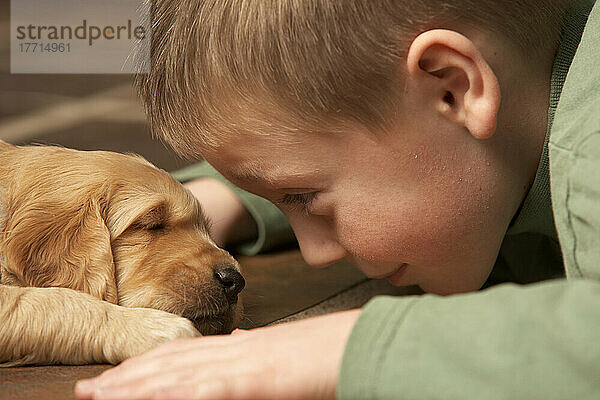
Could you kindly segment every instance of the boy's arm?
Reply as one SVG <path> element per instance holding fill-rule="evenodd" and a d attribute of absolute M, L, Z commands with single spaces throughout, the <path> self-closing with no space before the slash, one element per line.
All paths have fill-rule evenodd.
<path fill-rule="evenodd" d="M 173 172 L 170 174 L 185 185 L 201 203 L 212 224 L 211 235 L 219 246 L 226 246 L 243 255 L 252 255 L 296 243 L 295 237 L 287 220 L 278 208 L 268 201 L 262 198 L 242 190 L 233 185 L 206 162 L 201 162 Z"/>
<path fill-rule="evenodd" d="M 350 310 L 247 331 L 236 330 L 230 335 L 209 336 L 190 340 L 183 339 L 170 342 L 138 357 L 132 358 L 92 379 L 79 381 L 74 389 L 78 399 L 110 400 L 161 399 L 203 399 L 218 400 L 295 399 L 300 400 L 333 399 L 345 343 L 355 322 L 360 310 Z"/>
<path fill-rule="evenodd" d="M 338 385 L 338 395 L 340 399 L 389 398 L 421 399 L 442 397 L 448 399 L 489 398 L 555 399 L 596 397 L 600 392 L 600 345 L 597 338 L 600 331 L 600 282 L 589 280 L 568 281 L 563 279 L 525 286 L 502 285 L 480 292 L 443 298 L 432 295 L 402 298 L 378 297 L 364 308 L 347 344 Z"/>
<path fill-rule="evenodd" d="M 337 397 L 343 399 L 454 399 L 491 398 L 514 399 L 566 399 L 597 398 L 600 391 L 599 367 L 600 349 L 597 339 L 600 323 L 600 282 L 581 280 L 570 282 L 563 280 L 527 286 L 503 285 L 481 292 L 444 298 L 431 295 L 419 297 L 379 298 L 368 304 L 356 321 L 358 309 L 254 330 L 228 336 L 217 336 L 171 342 L 137 358 L 131 359 L 93 379 L 77 383 L 76 392 L 80 399 L 193 398 L 222 399 L 324 399 Z"/>

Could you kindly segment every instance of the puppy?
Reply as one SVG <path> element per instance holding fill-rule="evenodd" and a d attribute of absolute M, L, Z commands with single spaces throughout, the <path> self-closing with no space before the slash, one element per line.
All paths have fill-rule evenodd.
<path fill-rule="evenodd" d="M 0 141 L 0 366 L 31 364 L 52 364 L 117 363 L 171 339 L 208 334 L 229 333 L 239 322 L 241 306 L 238 296 L 245 283 L 236 261 L 211 241 L 201 207 L 192 194 L 167 174 L 139 156 L 100 151 L 83 151 L 47 146 L 18 147 Z"/>

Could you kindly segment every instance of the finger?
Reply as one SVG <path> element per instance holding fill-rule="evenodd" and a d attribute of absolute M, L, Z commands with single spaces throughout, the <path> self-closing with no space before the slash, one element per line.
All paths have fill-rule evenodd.
<path fill-rule="evenodd" d="M 226 359 L 237 355 L 236 349 L 239 345 L 240 340 L 234 340 L 229 336 L 225 336 L 206 341 L 206 338 L 183 339 L 172 341 L 140 356 L 129 359 L 125 361 L 118 366 L 105 371 L 100 375 L 93 379 L 97 382 L 109 383 L 116 382 L 124 382 L 131 379 L 135 379 L 157 369 L 166 370 L 182 364 L 189 364 L 195 357 L 201 357 L 206 360 L 212 360 L 216 361 Z"/>
<path fill-rule="evenodd" d="M 133 400 L 140 399 L 167 398 L 169 396 L 158 396 L 158 393 L 168 393 L 168 389 L 179 386 L 182 382 L 186 382 L 195 379 L 195 371 L 187 369 L 177 370 L 178 371 L 167 372 L 163 371 L 162 373 L 132 381 L 120 385 L 112 386 L 99 386 L 94 390 L 93 397 L 94 400 L 103 400 L 112 399 L 110 400 L 129 399 Z"/>
<path fill-rule="evenodd" d="M 229 375 L 225 374 L 218 376 L 208 376 L 204 379 L 199 381 L 190 380 L 179 384 L 170 388 L 164 388 L 159 391 L 161 398 L 176 399 L 199 399 L 222 400 L 251 400 L 262 399 L 266 400 L 273 399 L 282 399 L 291 400 L 303 397 L 292 390 L 280 391 L 274 383 L 274 376 L 263 370 L 257 370 L 247 370 L 240 374 Z"/>
<path fill-rule="evenodd" d="M 94 394 L 93 400 L 149 399 L 153 398 L 172 399 L 245 399 L 268 398 L 272 396 L 256 395 L 265 391 L 261 388 L 270 386 L 262 381 L 262 385 L 256 384 L 262 377 L 263 381 L 265 376 L 247 364 L 244 368 L 237 368 L 233 365 L 225 366 L 216 369 L 207 369 L 203 371 L 181 370 L 171 373 L 150 377 L 125 385 L 110 387 L 99 387 Z"/>
<path fill-rule="evenodd" d="M 76 382 L 74 389 L 75 394 L 78 399 L 83 400 L 87 400 L 92 399 L 93 393 L 95 389 L 95 384 L 93 379 L 84 379 Z"/>
<path fill-rule="evenodd" d="M 183 369 L 204 370 L 225 364 L 235 363 L 241 360 L 247 352 L 244 346 L 239 345 L 227 346 L 202 346 L 194 346 L 190 351 L 157 355 L 150 358 L 144 356 L 128 360 L 113 369 L 106 371 L 91 382 L 82 383 L 78 393 L 88 393 L 94 390 L 94 387 L 104 387 L 136 384 L 140 380 L 156 378 L 160 380 L 161 376 L 166 371 L 179 371 Z"/>

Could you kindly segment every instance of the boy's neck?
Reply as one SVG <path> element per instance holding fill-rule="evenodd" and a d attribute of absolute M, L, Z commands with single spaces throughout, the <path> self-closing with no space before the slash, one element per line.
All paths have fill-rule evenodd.
<path fill-rule="evenodd" d="M 552 71 L 558 44 L 540 52 L 538 56 L 525 57 L 517 49 L 510 49 L 505 46 L 490 46 L 489 36 L 484 41 L 488 46 L 478 46 L 498 78 L 501 89 L 502 101 L 498 116 L 496 139 L 504 151 L 505 159 L 512 164 L 523 189 L 522 197 L 526 196 L 535 178 L 544 147 L 547 130 Z"/>
<path fill-rule="evenodd" d="M 503 103 L 498 116 L 498 129 L 500 133 L 509 132 L 518 135 L 521 143 L 537 149 L 538 153 L 534 158 L 537 167 L 545 141 L 548 125 L 548 111 L 550 103 L 550 98 L 552 71 L 556 53 L 556 47 L 543 53 L 541 57 L 537 59 L 535 64 L 522 62 L 522 56 L 508 57 L 500 62 L 498 77 L 501 86 Z"/>

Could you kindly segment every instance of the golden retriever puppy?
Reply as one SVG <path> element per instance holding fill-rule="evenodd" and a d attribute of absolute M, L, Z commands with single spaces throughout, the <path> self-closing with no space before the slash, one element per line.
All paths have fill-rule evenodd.
<path fill-rule="evenodd" d="M 196 199 L 167 173 L 155 167 L 140 156 L 100 151 L 82 151 L 50 146 L 14 146 L 0 141 L 0 366 L 55 363 L 74 364 L 107 362 L 117 363 L 171 339 L 207 334 L 229 333 L 240 320 L 241 307 L 238 296 L 245 283 L 236 260 L 210 240 L 206 220 Z"/>

